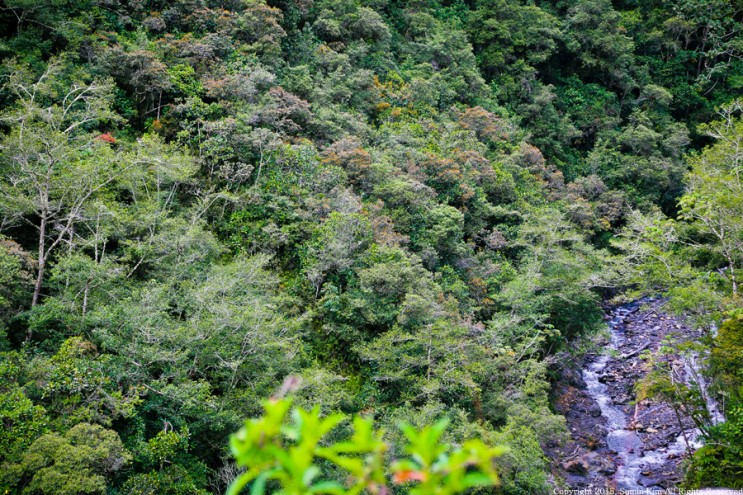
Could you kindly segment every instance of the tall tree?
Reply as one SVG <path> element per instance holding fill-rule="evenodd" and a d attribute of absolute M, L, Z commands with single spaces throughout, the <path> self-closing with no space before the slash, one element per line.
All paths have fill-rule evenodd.
<path fill-rule="evenodd" d="M 691 242 L 695 245 L 708 250 L 724 259 L 725 269 L 721 271 L 729 278 L 731 291 L 734 298 L 738 293 L 738 283 L 737 272 L 743 262 L 743 179 L 740 174 L 743 163 L 743 119 L 739 116 L 743 108 L 743 100 L 739 99 L 721 108 L 721 119 L 701 127 L 705 132 L 716 140 L 715 144 L 708 147 L 700 154 L 691 160 L 691 170 L 687 176 L 687 192 L 680 201 L 682 218 L 691 222 L 704 235 L 696 236 Z"/>
<path fill-rule="evenodd" d="M 63 241 L 73 235 L 75 225 L 92 199 L 122 174 L 125 168 L 113 160 L 113 152 L 109 145 L 113 138 L 97 130 L 101 123 L 117 121 L 117 116 L 109 107 L 112 85 L 104 81 L 65 83 L 63 63 L 53 60 L 42 75 L 35 78 L 29 69 L 17 65 L 9 80 L 7 87 L 15 98 L 15 104 L 2 114 L 2 119 L 9 127 L 9 131 L 0 138 L 0 165 L 4 176 L 0 184 L 0 209 L 4 228 L 20 221 L 33 225 L 38 233 L 37 274 L 31 305 L 36 305 L 39 301 L 49 257 Z"/>
<path fill-rule="evenodd" d="M 90 230 L 89 224 L 96 223 L 102 203 L 114 201 L 116 188 L 129 198 L 134 210 L 142 208 L 142 200 L 152 197 L 158 202 L 171 202 L 177 185 L 194 171 L 189 157 L 174 151 L 154 137 L 146 136 L 129 146 L 119 143 L 110 133 L 99 130 L 102 125 L 115 123 L 120 119 L 110 107 L 113 89 L 109 81 L 69 82 L 61 62 L 52 61 L 41 76 L 35 79 L 28 69 L 17 66 L 7 85 L 15 98 L 15 104 L 1 115 L 10 130 L 0 138 L 0 169 L 4 172 L 0 184 L 0 227 L 8 228 L 20 224 L 30 225 L 36 230 L 38 242 L 37 271 L 31 305 L 35 307 L 39 303 L 50 258 L 61 245 L 67 245 L 71 251 L 81 237 Z M 98 249 L 99 229 L 94 229 L 94 251 Z M 141 221 L 157 222 L 140 210 Z M 87 226 L 78 232 L 79 225 Z"/>

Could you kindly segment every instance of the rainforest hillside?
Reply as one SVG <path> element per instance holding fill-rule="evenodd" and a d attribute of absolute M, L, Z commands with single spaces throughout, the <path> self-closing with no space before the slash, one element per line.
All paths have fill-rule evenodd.
<path fill-rule="evenodd" d="M 475 438 L 510 449 L 496 460 L 503 494 L 551 493 L 554 476 L 544 450 L 570 438 L 564 418 L 555 412 L 550 394 L 561 362 L 579 353 L 605 327 L 603 302 L 617 296 L 660 295 L 707 332 L 698 345 L 715 396 L 725 401 L 727 421 L 704 432 L 709 443 L 690 462 L 688 486 L 734 485 L 743 471 L 743 325 L 738 272 L 743 261 L 743 122 L 743 2 L 734 0 L 2 0 L 0 8 L 0 488 L 6 494 L 222 494 L 239 472 L 229 451 L 229 437 L 290 379 L 295 405 L 367 416 L 386 429 L 392 457 L 401 454 L 401 420 L 421 429 L 448 416 L 447 442 Z M 660 373 L 656 394 L 692 415 L 706 400 L 694 390 L 663 389 Z"/>

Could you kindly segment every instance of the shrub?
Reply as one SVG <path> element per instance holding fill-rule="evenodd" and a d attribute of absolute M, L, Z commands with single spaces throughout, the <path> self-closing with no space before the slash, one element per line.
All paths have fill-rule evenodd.
<path fill-rule="evenodd" d="M 439 441 L 449 421 L 441 420 L 431 426 L 418 430 L 406 424 L 400 425 L 408 443 L 405 451 L 410 456 L 387 465 L 386 453 L 389 447 L 384 440 L 384 431 L 374 428 L 372 420 L 359 416 L 353 417 L 352 438 L 342 441 L 328 441 L 326 437 L 347 418 L 338 413 L 321 418 L 318 406 L 309 411 L 297 407 L 290 412 L 291 399 L 265 401 L 264 416 L 246 421 L 245 426 L 231 438 L 232 451 L 239 466 L 248 469 L 235 479 L 228 490 L 228 495 L 237 495 L 251 483 L 250 495 L 261 495 L 267 492 L 294 495 L 317 494 L 350 495 L 365 493 L 384 495 L 388 493 L 387 480 L 390 476 L 394 484 L 408 486 L 412 495 L 447 495 L 460 493 L 472 487 L 493 486 L 499 482 L 492 460 L 506 451 L 505 447 L 489 447 L 480 440 L 468 440 L 456 449 Z M 345 484 L 324 479 L 322 468 L 337 469 L 345 473 Z M 291 422 L 286 422 L 289 414 L 293 417 Z"/>

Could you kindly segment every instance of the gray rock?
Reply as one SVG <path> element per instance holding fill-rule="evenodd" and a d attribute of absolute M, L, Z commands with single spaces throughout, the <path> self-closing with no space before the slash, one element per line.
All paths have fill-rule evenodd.
<path fill-rule="evenodd" d="M 563 469 L 568 472 L 571 473 L 583 475 L 588 474 L 588 467 L 581 459 L 570 461 L 563 463 Z"/>
<path fill-rule="evenodd" d="M 593 403 L 590 408 L 589 406 L 587 413 L 588 412 L 592 417 L 599 417 L 603 414 L 602 413 L 601 409 L 598 404 Z"/>

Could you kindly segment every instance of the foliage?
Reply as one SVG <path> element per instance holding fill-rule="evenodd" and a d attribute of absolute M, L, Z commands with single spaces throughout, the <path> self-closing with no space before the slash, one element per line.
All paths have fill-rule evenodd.
<path fill-rule="evenodd" d="M 740 487 L 743 470 L 743 451 L 740 446 L 743 439 L 743 381 L 739 365 L 743 350 L 743 325 L 739 316 L 727 320 L 722 324 L 711 351 L 710 368 L 716 380 L 717 393 L 721 395 L 726 405 L 725 422 L 714 426 L 708 433 L 709 442 L 694 454 L 687 478 L 688 486 L 693 487 L 714 485 Z"/>
<path fill-rule="evenodd" d="M 386 483 L 387 469 L 391 472 L 393 483 L 411 485 L 410 494 L 458 494 L 472 487 L 496 485 L 499 480 L 493 466 L 493 459 L 505 451 L 503 447 L 489 448 L 479 440 L 469 440 L 456 450 L 439 441 L 448 422 L 442 421 L 420 431 L 404 423 L 401 427 L 408 441 L 406 452 L 411 458 L 396 461 L 390 468 L 385 468 L 385 453 L 388 447 L 383 438 L 384 430 L 375 430 L 370 419 L 357 416 L 353 419 L 353 433 L 348 440 L 326 443 L 322 441 L 346 419 L 343 414 L 334 414 L 321 419 L 318 406 L 310 411 L 298 408 L 291 410 L 292 424 L 285 424 L 292 402 L 288 399 L 265 401 L 263 417 L 246 421 L 245 426 L 231 439 L 232 451 L 240 465 L 248 469 L 231 484 L 228 494 L 237 494 L 251 483 L 251 493 L 265 493 L 266 487 L 275 483 L 280 493 L 297 494 L 326 493 L 330 494 L 387 493 Z M 317 479 L 322 473 L 320 464 L 323 460 L 346 472 L 349 480 L 345 485 Z"/>
<path fill-rule="evenodd" d="M 666 290 L 672 307 L 691 316 L 711 330 L 712 336 L 686 351 L 685 359 L 700 355 L 707 360 L 712 392 L 724 407 L 724 421 L 718 424 L 708 412 L 708 403 L 715 398 L 706 396 L 699 378 L 686 385 L 667 362 L 667 356 L 680 352 L 677 345 L 666 346 L 651 361 L 651 371 L 640 385 L 640 394 L 661 398 L 672 405 L 680 421 L 681 416 L 690 416 L 703 433 L 706 445 L 694 454 L 687 475 L 687 484 L 691 487 L 710 486 L 738 486 L 741 472 L 741 455 L 739 446 L 740 400 L 740 302 L 737 274 L 741 260 L 741 194 L 739 181 L 741 124 L 739 100 L 735 100 L 720 109 L 720 119 L 703 126 L 704 130 L 717 141 L 689 159 L 690 166 L 685 194 L 680 198 L 678 219 L 668 219 L 657 213 L 651 216 L 636 215 L 623 240 L 616 245 L 625 251 L 634 268 L 634 277 L 639 276 L 657 289 Z M 714 336 L 714 327 L 721 318 L 723 322 Z"/>
<path fill-rule="evenodd" d="M 107 479 L 126 465 L 130 458 L 117 433 L 97 425 L 81 423 L 68 430 L 63 436 L 53 433 L 42 436 L 31 445 L 18 463 L 4 466 L 4 483 L 12 481 L 24 493 L 41 494 L 105 494 Z M 14 486 L 7 483 L 8 488 Z"/>
<path fill-rule="evenodd" d="M 304 407 L 373 417 L 386 431 L 387 454 L 402 458 L 409 439 L 396 426 L 411 423 L 420 436 L 459 446 L 473 436 L 511 449 L 495 460 L 505 494 L 549 492 L 545 449 L 568 438 L 563 418 L 551 411 L 551 364 L 556 353 L 580 348 L 580 340 L 603 327 L 602 301 L 616 294 L 667 294 L 671 308 L 694 317 L 709 333 L 699 356 L 709 356 L 710 378 L 718 395 L 736 382 L 739 359 L 728 326 L 713 339 L 715 324 L 738 317 L 741 255 L 740 102 L 742 63 L 740 3 L 730 0 L 619 1 L 600 0 L 492 0 L 411 2 L 344 0 L 5 1 L 0 11 L 0 411 L 5 430 L 0 439 L 9 492 L 65 490 L 74 482 L 93 493 L 223 493 L 238 470 L 225 451 L 229 436 L 287 376 L 302 376 L 295 399 Z M 106 470 L 67 436 L 72 431 L 125 445 L 126 469 Z M 722 446 L 704 458 L 736 463 L 734 411 L 726 424 L 708 430 Z M 327 459 L 316 461 L 325 480 L 343 485 L 345 470 Z M 74 472 L 51 446 L 72 446 L 83 467 Z M 323 438 L 322 449 L 350 431 L 341 423 Z M 409 470 L 439 480 L 434 464 Z M 432 489 L 418 482 L 394 488 L 400 492 Z M 452 418 L 446 432 L 433 434 L 439 417 Z M 46 472 L 71 484 L 47 484 Z"/>

